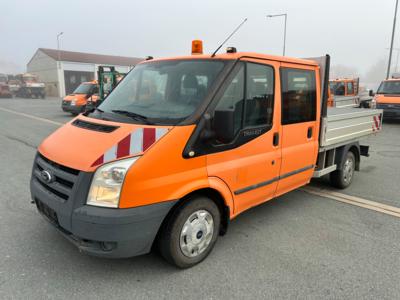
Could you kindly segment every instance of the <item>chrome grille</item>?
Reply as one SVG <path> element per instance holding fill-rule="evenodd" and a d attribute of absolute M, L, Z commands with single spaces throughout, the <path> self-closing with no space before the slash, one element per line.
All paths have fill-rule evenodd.
<path fill-rule="evenodd" d="M 73 169 L 56 163 L 50 160 L 39 154 L 38 154 L 36 158 L 33 170 L 34 177 L 39 184 L 40 187 L 53 196 L 62 201 L 67 201 L 71 197 L 75 183 L 76 183 L 79 174 L 79 170 Z M 51 179 L 48 180 L 49 174 Z M 45 176 L 47 171 L 48 175 Z"/>

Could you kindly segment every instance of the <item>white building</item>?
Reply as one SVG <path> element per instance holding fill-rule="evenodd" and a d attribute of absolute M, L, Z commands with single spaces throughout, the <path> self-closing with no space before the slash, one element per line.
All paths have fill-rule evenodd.
<path fill-rule="evenodd" d="M 35 53 L 27 65 L 27 72 L 35 74 L 39 76 L 40 81 L 46 83 L 46 94 L 49 96 L 57 96 L 62 97 L 73 92 L 78 85 L 82 82 L 89 81 L 97 78 L 97 72 L 98 66 L 104 65 L 109 66 L 115 66 L 116 70 L 123 73 L 126 73 L 142 60 L 141 58 L 116 56 L 105 55 L 58 50 L 52 49 L 39 48 Z"/>

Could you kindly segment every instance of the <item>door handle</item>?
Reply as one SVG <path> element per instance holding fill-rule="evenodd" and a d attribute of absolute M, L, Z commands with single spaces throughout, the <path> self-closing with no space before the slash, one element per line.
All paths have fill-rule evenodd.
<path fill-rule="evenodd" d="M 275 132 L 277 133 L 274 133 L 273 138 L 273 146 L 278 146 L 279 144 L 279 132 Z"/>
<path fill-rule="evenodd" d="M 307 133 L 307 138 L 310 139 L 313 135 L 313 127 L 309 127 Z"/>

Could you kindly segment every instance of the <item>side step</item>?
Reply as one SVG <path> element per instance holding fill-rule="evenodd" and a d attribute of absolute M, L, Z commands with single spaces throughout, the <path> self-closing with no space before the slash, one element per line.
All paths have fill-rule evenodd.
<path fill-rule="evenodd" d="M 319 170 L 314 171 L 313 176 L 313 178 L 319 178 L 336 170 L 337 169 L 337 165 L 335 164 L 326 168 Z"/>

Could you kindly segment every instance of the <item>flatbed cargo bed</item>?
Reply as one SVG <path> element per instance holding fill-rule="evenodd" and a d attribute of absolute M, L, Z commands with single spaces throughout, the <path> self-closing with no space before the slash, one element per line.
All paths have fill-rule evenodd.
<path fill-rule="evenodd" d="M 340 144 L 346 144 L 350 142 L 375 133 L 381 130 L 382 126 L 382 117 L 383 111 L 379 109 L 342 108 L 336 108 L 332 107 L 327 109 L 327 117 L 323 118 L 323 122 L 321 124 L 322 128 L 320 138 L 320 151 L 340 146 Z"/>

